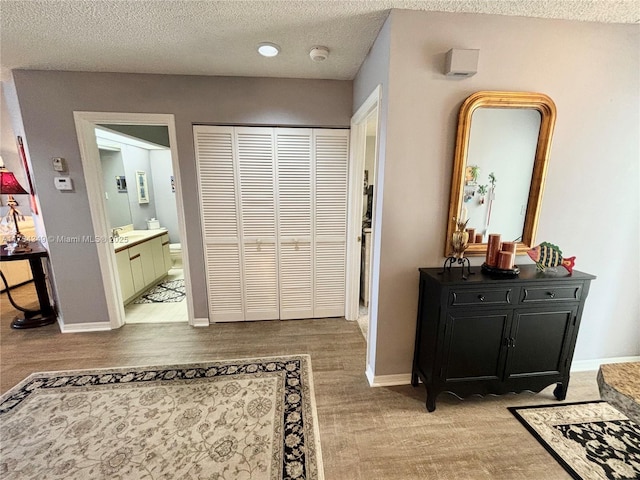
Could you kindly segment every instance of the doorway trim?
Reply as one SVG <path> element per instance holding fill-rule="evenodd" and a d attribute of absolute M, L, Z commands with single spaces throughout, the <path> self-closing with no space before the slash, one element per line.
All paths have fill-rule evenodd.
<path fill-rule="evenodd" d="M 381 86 L 378 85 L 351 118 L 350 158 L 349 167 L 349 203 L 347 233 L 346 295 L 345 310 L 345 319 L 352 321 L 357 320 L 359 315 L 359 299 L 361 259 L 362 214 L 363 202 L 362 188 L 364 180 L 364 173 L 366 146 L 366 126 L 368 118 L 375 111 L 379 119 L 379 109 L 381 97 Z M 375 174 L 373 178 L 377 179 L 380 125 L 378 120 L 376 135 L 376 148 L 374 166 Z M 376 244 L 373 237 L 374 232 L 372 227 L 372 244 Z M 370 280 L 377 273 L 372 271 Z"/>
<path fill-rule="evenodd" d="M 178 221 L 183 258 L 183 263 L 188 319 L 188 325 L 194 325 L 193 301 L 189 268 L 187 241 L 181 178 L 177 147 L 177 141 L 174 114 L 123 113 L 74 111 L 74 117 L 87 191 L 95 238 L 100 239 L 107 239 L 111 236 L 103 190 L 103 176 L 94 128 L 101 124 L 154 125 L 167 127 L 176 189 L 176 198 Z M 96 242 L 96 246 L 106 298 L 110 326 L 113 330 L 125 324 L 125 313 L 122 295 L 119 283 L 115 252 L 109 241 Z"/>
<path fill-rule="evenodd" d="M 351 119 L 351 146 L 349 170 L 349 204 L 347 234 L 347 257 L 345 319 L 356 321 L 359 315 L 359 296 L 361 261 L 362 220 L 364 172 L 366 148 L 366 134 L 367 122 L 372 114 L 376 114 L 376 136 L 374 166 L 374 184 L 371 233 L 371 256 L 369 286 L 369 304 L 368 309 L 369 323 L 367 341 L 365 371 L 370 384 L 372 385 L 377 339 L 377 289 L 379 273 L 379 263 L 376 253 L 379 249 L 379 233 L 381 229 L 381 216 L 378 212 L 381 207 L 381 191 L 377 190 L 383 181 L 383 169 L 380 164 L 380 134 L 381 130 L 380 113 L 382 93 L 382 86 L 378 85 L 357 110 Z"/>

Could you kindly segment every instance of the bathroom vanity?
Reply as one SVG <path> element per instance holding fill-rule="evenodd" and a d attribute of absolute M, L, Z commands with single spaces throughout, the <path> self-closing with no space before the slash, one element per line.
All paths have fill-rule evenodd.
<path fill-rule="evenodd" d="M 171 261 L 169 245 L 169 234 L 165 228 L 147 230 L 123 230 L 118 236 L 114 237 L 114 245 L 121 289 L 123 300 L 125 304 L 133 300 L 139 294 L 153 285 L 160 279 L 166 276 L 171 266 Z"/>

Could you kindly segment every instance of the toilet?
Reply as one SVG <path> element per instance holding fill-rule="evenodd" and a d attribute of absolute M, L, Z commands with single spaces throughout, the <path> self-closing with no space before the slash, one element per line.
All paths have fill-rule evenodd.
<path fill-rule="evenodd" d="M 170 243 L 169 245 L 170 255 L 172 263 L 172 268 L 182 268 L 182 251 L 180 243 Z"/>

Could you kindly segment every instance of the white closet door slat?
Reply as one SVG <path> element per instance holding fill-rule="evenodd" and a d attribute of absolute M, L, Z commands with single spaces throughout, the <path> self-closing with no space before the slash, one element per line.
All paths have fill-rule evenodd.
<path fill-rule="evenodd" d="M 200 193 L 203 222 L 203 232 L 206 239 L 225 238 L 235 238 L 237 243 L 238 234 L 237 210 L 233 160 L 233 131 L 228 127 L 194 127 L 196 152 L 200 185 Z"/>
<path fill-rule="evenodd" d="M 235 131 L 237 150 L 237 159 L 239 183 L 239 197 L 242 233 L 245 310 L 245 320 L 266 320 L 279 318 L 278 253 L 276 222 L 277 215 L 276 202 L 274 139 L 274 132 L 272 128 L 254 128 L 236 127 Z"/>
<path fill-rule="evenodd" d="M 318 318 L 323 317 L 327 317 L 344 316 L 345 306 L 345 242 L 321 242 L 317 241 L 315 252 L 315 292 L 314 317 Z"/>
<path fill-rule="evenodd" d="M 237 155 L 240 183 L 240 200 L 242 223 L 242 237 L 253 237 L 274 240 L 276 235 L 275 188 L 273 129 L 269 128 L 236 128 Z"/>
<path fill-rule="evenodd" d="M 349 139 L 349 130 L 326 130 L 314 129 L 315 181 L 315 190 L 314 215 L 315 219 L 314 258 L 315 283 L 314 288 L 314 317 L 344 316 L 345 304 L 346 235 Z"/>
<path fill-rule="evenodd" d="M 276 136 L 278 211 L 278 231 L 280 250 L 279 262 L 280 300 L 280 319 L 313 318 L 313 267 L 311 242 L 313 229 L 312 212 L 312 129 L 299 129 L 277 128 L 275 132 Z"/>
<path fill-rule="evenodd" d="M 245 320 L 270 320 L 279 318 L 278 291 L 278 281 L 276 247 L 275 243 L 244 243 L 244 268 L 246 308 L 245 313 Z"/>
<path fill-rule="evenodd" d="M 229 245 L 216 244 L 207 246 L 206 251 L 207 282 L 209 301 L 210 319 L 215 322 L 238 321 L 244 320 L 245 316 L 242 301 L 242 290 L 240 262 L 240 252 L 237 245 Z"/>
<path fill-rule="evenodd" d="M 301 319 L 313 317 L 313 290 L 311 242 L 282 242 L 280 248 L 280 319 Z"/>
<path fill-rule="evenodd" d="M 210 320 L 218 322 L 225 321 L 244 321 L 244 310 L 238 211 L 236 181 L 234 169 L 233 127 L 195 126 L 194 130 L 196 157 L 199 180 L 199 194 L 201 201 L 201 211 L 207 280 L 207 285 Z"/>

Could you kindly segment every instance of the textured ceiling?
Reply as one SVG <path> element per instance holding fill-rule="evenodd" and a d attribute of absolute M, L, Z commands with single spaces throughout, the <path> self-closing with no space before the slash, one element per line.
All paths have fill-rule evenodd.
<path fill-rule="evenodd" d="M 295 0 L 250 1 L 178 0 L 66 0 L 0 0 L 0 61 L 3 79 L 13 68 L 151 73 L 349 79 L 353 78 L 372 44 L 390 8 L 437 11 L 483 13 L 605 22 L 636 23 L 640 21 L 639 0 L 375 0 L 349 1 Z M 262 41 L 275 42 L 283 48 L 276 58 L 261 58 L 254 49 Z M 329 59 L 321 63 L 312 62 L 307 54 L 313 45 L 326 45 L 331 51 Z"/>

